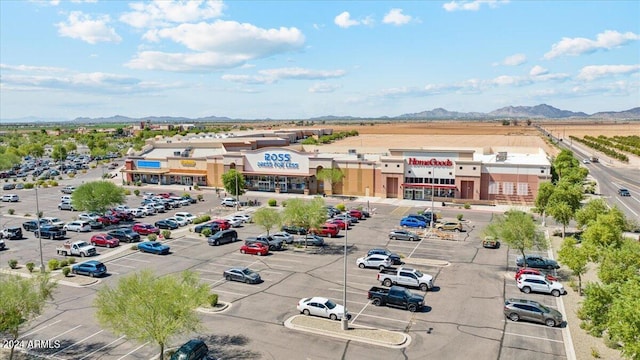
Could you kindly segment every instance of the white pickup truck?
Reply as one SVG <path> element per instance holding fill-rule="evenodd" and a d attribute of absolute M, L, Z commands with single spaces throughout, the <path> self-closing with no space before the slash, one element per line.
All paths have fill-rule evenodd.
<path fill-rule="evenodd" d="M 389 287 L 396 285 L 418 288 L 423 291 L 427 291 L 433 288 L 433 278 L 431 275 L 425 274 L 415 269 L 411 268 L 402 267 L 400 268 L 393 268 L 383 269 L 378 273 L 377 278 L 384 286 Z"/>
<path fill-rule="evenodd" d="M 79 256 L 83 257 L 88 256 L 93 256 L 97 254 L 95 247 L 84 241 L 77 241 L 72 243 L 67 241 L 63 245 L 56 248 L 57 254 L 67 256 Z"/>

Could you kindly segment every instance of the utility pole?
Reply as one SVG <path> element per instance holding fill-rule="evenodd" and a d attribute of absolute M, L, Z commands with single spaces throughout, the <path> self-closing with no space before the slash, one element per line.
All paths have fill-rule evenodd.
<path fill-rule="evenodd" d="M 38 190 L 37 190 L 39 186 L 37 183 L 35 186 L 36 202 L 37 228 L 37 236 L 39 243 L 39 248 L 41 264 L 40 269 L 42 275 L 45 271 L 45 267 L 43 259 L 42 243 L 40 223 L 41 215 L 39 208 L 39 203 Z"/>
<path fill-rule="evenodd" d="M 348 235 L 348 231 L 349 223 L 345 220 L 345 231 L 344 254 L 344 263 L 343 286 L 343 315 L 341 321 L 342 326 L 342 330 L 349 330 L 347 315 L 347 251 Z"/>

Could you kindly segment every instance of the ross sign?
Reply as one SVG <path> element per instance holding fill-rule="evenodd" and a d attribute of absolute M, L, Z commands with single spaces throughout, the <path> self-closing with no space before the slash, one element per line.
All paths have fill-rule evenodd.
<path fill-rule="evenodd" d="M 182 166 L 187 167 L 195 167 L 196 165 L 196 161 L 194 160 L 181 160 L 180 163 Z"/>
<path fill-rule="evenodd" d="M 272 153 L 264 153 L 264 159 L 256 163 L 257 167 L 262 168 L 270 168 L 293 169 L 300 169 L 299 163 L 293 162 L 289 153 L 278 153 L 274 152 Z"/>
<path fill-rule="evenodd" d="M 449 159 L 444 160 L 440 160 L 433 158 L 429 160 L 422 160 L 414 158 L 408 158 L 408 165 L 427 166 L 453 167 L 453 162 Z"/>

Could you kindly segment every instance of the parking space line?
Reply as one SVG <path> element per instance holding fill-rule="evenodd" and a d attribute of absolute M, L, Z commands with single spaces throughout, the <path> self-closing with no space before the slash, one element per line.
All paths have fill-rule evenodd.
<path fill-rule="evenodd" d="M 243 296 L 247 296 L 250 294 L 244 294 L 232 292 L 228 291 L 220 290 L 217 288 L 215 288 L 216 292 L 220 292 L 230 294 L 245 297 Z"/>
<path fill-rule="evenodd" d="M 77 360 L 82 360 L 105 348 L 122 339 L 126 337 L 124 335 L 122 336 L 108 344 L 107 344 L 100 348 L 95 350 L 92 352 Z"/>
<path fill-rule="evenodd" d="M 150 263 L 150 261 L 146 260 L 142 260 L 134 258 L 129 257 L 127 258 L 126 259 L 126 260 L 135 261 L 135 262 Z"/>
<path fill-rule="evenodd" d="M 204 269 L 196 269 L 196 271 L 204 272 L 208 273 L 212 273 L 219 274 L 219 271 L 208 270 Z"/>
<path fill-rule="evenodd" d="M 138 350 L 143 347 L 147 345 L 150 342 L 147 342 L 143 344 L 136 348 L 119 358 L 116 360 L 121 360 Z"/>
<path fill-rule="evenodd" d="M 368 306 L 370 303 L 369 301 L 356 315 L 351 321 L 352 325 L 362 313 Z"/>
<path fill-rule="evenodd" d="M 367 276 L 363 275 L 350 274 L 347 276 L 352 277 L 360 277 L 370 279 L 373 277 L 370 275 Z"/>
<path fill-rule="evenodd" d="M 284 273 L 273 271 L 267 269 L 263 269 L 261 270 L 256 270 L 259 272 L 269 273 L 279 275 L 283 275 Z"/>
<path fill-rule="evenodd" d="M 522 337 L 535 339 L 559 343 L 563 343 L 563 341 L 561 340 L 557 340 L 541 337 L 532 336 L 528 335 L 521 335 L 523 334 L 510 333 L 506 332 L 503 334 L 508 335 Z"/>
<path fill-rule="evenodd" d="M 28 333 L 22 335 L 18 340 L 22 340 L 25 337 L 37 332 L 44 329 L 48 327 L 56 324 L 62 320 L 58 320 L 54 322 L 46 325 L 40 328 L 34 330 Z"/>
<path fill-rule="evenodd" d="M 101 330 L 91 335 L 64 348 L 63 348 L 52 354 L 50 355 L 54 356 L 59 353 L 64 351 L 70 348 L 83 342 L 88 339 L 97 335 L 103 332 L 105 330 Z"/>
<path fill-rule="evenodd" d="M 49 339 L 49 340 L 53 340 L 69 332 L 73 331 L 78 328 L 82 326 L 83 325 L 79 325 L 75 327 L 59 334 L 56 336 Z"/>
<path fill-rule="evenodd" d="M 391 318 L 383 317 L 367 314 L 360 314 L 364 317 L 370 317 L 383 320 L 394 321 L 404 323 L 406 323 L 410 320 L 400 320 Z"/>
<path fill-rule="evenodd" d="M 349 300 L 348 299 L 348 304 L 352 304 L 365 305 L 369 304 L 369 302 L 360 302 Z M 328 298 L 334 300 L 342 302 L 344 300 L 341 298 L 330 297 Z"/>
<path fill-rule="evenodd" d="M 112 265 L 119 266 L 127 268 L 136 269 L 136 267 L 127 265 L 120 264 L 112 261 L 113 262 L 107 262 L 107 264 Z"/>
<path fill-rule="evenodd" d="M 333 291 L 342 292 L 345 290 L 341 289 L 329 288 L 328 290 Z M 357 294 L 362 295 L 362 292 L 359 292 L 347 290 L 347 293 Z"/>

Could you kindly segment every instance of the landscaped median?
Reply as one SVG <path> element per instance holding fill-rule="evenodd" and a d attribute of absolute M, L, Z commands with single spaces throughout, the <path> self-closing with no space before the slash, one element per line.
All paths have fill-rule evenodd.
<path fill-rule="evenodd" d="M 337 321 L 314 317 L 301 315 L 296 315 L 286 320 L 284 324 L 287 328 L 302 331 L 319 334 L 342 339 L 346 339 L 381 346 L 396 348 L 400 348 L 407 347 L 411 341 L 411 337 L 404 333 L 349 324 L 349 330 L 342 330 L 342 325 L 340 321 Z"/>

